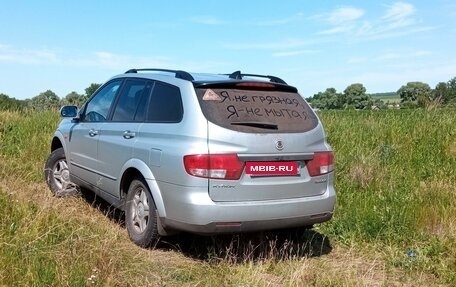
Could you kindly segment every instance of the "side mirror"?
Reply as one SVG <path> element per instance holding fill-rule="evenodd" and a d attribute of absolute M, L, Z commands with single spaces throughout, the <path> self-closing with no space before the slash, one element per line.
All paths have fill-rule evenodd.
<path fill-rule="evenodd" d="M 63 106 L 60 110 L 60 115 L 65 118 L 75 118 L 77 115 L 78 111 L 78 107 L 76 106 Z"/>

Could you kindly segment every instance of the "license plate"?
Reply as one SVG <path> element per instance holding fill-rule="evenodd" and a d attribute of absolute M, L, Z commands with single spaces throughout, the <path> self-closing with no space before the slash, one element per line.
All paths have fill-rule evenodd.
<path fill-rule="evenodd" d="M 298 162 L 288 162 L 246 162 L 246 174 L 254 176 L 269 176 L 292 175 L 298 175 Z"/>

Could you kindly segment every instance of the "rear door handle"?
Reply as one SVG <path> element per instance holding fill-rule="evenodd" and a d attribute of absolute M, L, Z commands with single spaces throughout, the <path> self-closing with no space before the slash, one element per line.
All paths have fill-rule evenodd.
<path fill-rule="evenodd" d="M 90 130 L 89 131 L 89 136 L 92 137 L 97 136 L 98 135 L 98 131 L 97 131 L 93 129 L 92 129 Z"/>
<path fill-rule="evenodd" d="M 135 135 L 135 132 L 132 132 L 127 130 L 127 132 L 126 130 L 123 134 L 123 137 L 126 139 L 130 139 L 135 137 L 136 133 Z"/>

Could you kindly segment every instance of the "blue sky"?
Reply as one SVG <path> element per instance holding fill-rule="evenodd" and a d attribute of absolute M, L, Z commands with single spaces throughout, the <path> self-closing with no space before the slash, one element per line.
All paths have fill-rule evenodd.
<path fill-rule="evenodd" d="M 72 91 L 81 93 L 92 83 L 102 83 L 113 75 L 121 73 L 131 68 L 152 67 L 179 69 L 195 72 L 227 73 L 239 70 L 248 73 L 277 75 L 298 88 L 302 96 L 308 97 L 329 87 L 342 91 L 351 83 L 363 83 L 369 93 L 395 91 L 410 81 L 424 81 L 434 88 L 438 82 L 445 82 L 456 76 L 456 2 L 452 0 L 418 1 L 312 1 L 308 0 L 264 1 L 199 1 L 85 1 L 33 1 L 18 0 L 0 2 L 0 92 L 19 99 L 31 98 L 50 88 L 61 98 Z"/>

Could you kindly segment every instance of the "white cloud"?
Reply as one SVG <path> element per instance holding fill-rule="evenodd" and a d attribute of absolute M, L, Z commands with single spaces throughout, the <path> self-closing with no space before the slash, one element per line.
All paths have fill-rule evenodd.
<path fill-rule="evenodd" d="M 359 37 L 364 37 L 365 39 L 372 40 L 384 39 L 389 38 L 407 36 L 418 33 L 425 32 L 433 30 L 434 30 L 438 27 L 427 26 L 424 26 L 420 27 L 409 27 L 406 29 L 394 29 L 390 27 L 389 28 L 375 29 L 364 34 L 358 34 Z"/>
<path fill-rule="evenodd" d="M 415 13 L 415 7 L 411 4 L 403 2 L 397 2 L 390 6 L 387 10 L 382 18 L 384 30 L 392 30 L 413 25 L 415 23 L 415 19 L 412 17 Z"/>
<path fill-rule="evenodd" d="M 1 44 L 0 47 L 0 62 L 25 65 L 48 65 L 74 67 L 92 67 L 114 69 L 122 69 L 132 67 L 157 66 L 164 67 L 170 67 L 174 64 L 171 59 L 164 57 L 158 57 L 136 56 L 117 54 L 105 51 L 100 51 L 84 54 L 79 54 L 72 52 L 65 52 L 46 49 L 27 49 Z"/>
<path fill-rule="evenodd" d="M 362 9 L 351 7 L 342 7 L 334 10 L 325 16 L 329 22 L 335 25 L 346 24 L 344 23 L 356 21 L 364 15 L 364 11 Z"/>
<path fill-rule="evenodd" d="M 317 35 L 331 35 L 343 33 L 348 32 L 354 29 L 355 26 L 353 25 L 345 25 L 341 26 L 337 26 L 317 33 Z"/>
<path fill-rule="evenodd" d="M 363 18 L 365 11 L 355 7 L 344 7 L 335 9 L 328 13 L 324 14 L 320 14 L 311 18 L 326 22 L 331 26 L 315 34 L 319 35 L 349 35 L 351 39 L 359 39 L 373 40 L 405 36 L 434 29 L 437 27 L 425 26 L 416 26 L 417 22 L 415 18 L 416 10 L 415 6 L 406 2 L 396 2 L 391 5 L 387 6 L 382 16 L 378 18 Z"/>
<path fill-rule="evenodd" d="M 20 49 L 7 45 L 0 45 L 0 62 L 7 62 L 19 64 L 41 64 L 45 63 L 47 64 L 54 63 L 54 64 L 59 62 L 58 56 L 55 52 L 48 49 Z"/>
<path fill-rule="evenodd" d="M 321 14 L 311 17 L 311 19 L 317 19 L 320 21 L 328 23 L 331 27 L 328 29 L 319 32 L 316 34 L 325 35 L 331 35 L 344 33 L 352 31 L 356 27 L 355 24 L 358 20 L 362 18 L 365 13 L 362 9 L 347 6 L 335 9 L 328 13 Z"/>
<path fill-rule="evenodd" d="M 44 68 L 51 65 L 55 67 L 62 67 L 66 69 L 77 68 L 87 69 L 91 68 L 112 71 L 111 73 L 116 73 L 133 68 L 141 68 L 156 67 L 174 69 L 178 67 L 192 71 L 205 71 L 213 69 L 217 70 L 221 67 L 230 67 L 231 63 L 222 62 L 207 60 L 180 60 L 165 56 L 158 56 L 138 55 L 120 54 L 107 51 L 97 51 L 85 53 L 79 53 L 76 51 L 62 51 L 56 52 L 46 49 L 23 49 L 8 45 L 0 44 L 0 62 L 24 65 L 39 65 Z"/>
<path fill-rule="evenodd" d="M 390 21 L 400 21 L 405 19 L 409 17 L 414 14 L 416 9 L 415 8 L 412 4 L 404 2 L 397 2 L 390 6 L 389 7 L 385 14 L 382 18 L 385 20 Z"/>

